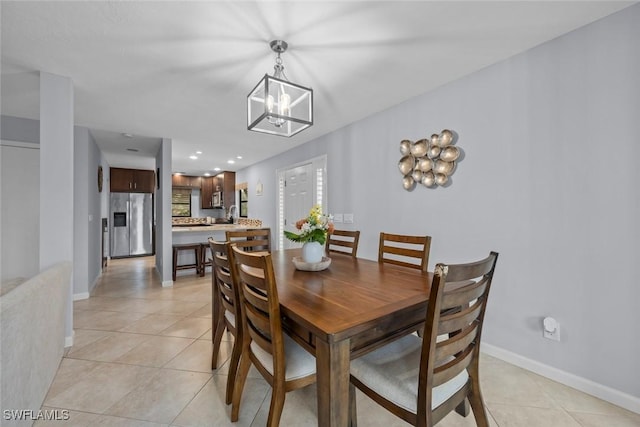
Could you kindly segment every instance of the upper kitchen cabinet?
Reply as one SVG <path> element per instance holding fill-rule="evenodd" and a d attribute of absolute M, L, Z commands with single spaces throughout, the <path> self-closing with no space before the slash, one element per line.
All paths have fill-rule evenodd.
<path fill-rule="evenodd" d="M 224 205 L 227 209 L 231 206 L 236 204 L 235 183 L 235 172 L 224 172 L 224 179 L 222 187 L 223 189 L 223 195 Z"/>
<path fill-rule="evenodd" d="M 172 186 L 175 187 L 201 188 L 201 178 L 196 176 L 190 176 L 178 174 L 174 174 L 172 177 Z"/>
<path fill-rule="evenodd" d="M 213 208 L 212 200 L 213 194 L 216 190 L 216 185 L 217 177 L 202 177 L 201 180 L 201 197 L 200 195 L 201 207 L 203 209 L 209 209 Z"/>
<path fill-rule="evenodd" d="M 218 194 L 221 198 L 222 205 L 227 208 L 235 204 L 235 172 L 230 172 L 226 171 L 212 177 L 203 177 L 201 181 L 201 197 L 200 197 L 202 209 L 209 209 L 219 207 L 213 204 L 214 194 Z"/>
<path fill-rule="evenodd" d="M 155 175 L 154 171 L 150 170 L 126 169 L 122 168 L 110 168 L 110 191 L 115 192 L 153 193 L 155 185 Z"/>

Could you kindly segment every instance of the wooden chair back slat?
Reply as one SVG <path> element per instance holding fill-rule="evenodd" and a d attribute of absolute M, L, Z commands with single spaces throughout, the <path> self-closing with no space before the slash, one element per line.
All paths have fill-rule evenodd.
<path fill-rule="evenodd" d="M 251 252 L 262 251 L 271 251 L 271 232 L 270 228 L 261 228 L 259 229 L 237 230 L 232 230 L 226 231 L 226 239 L 243 251 Z"/>
<path fill-rule="evenodd" d="M 477 336 L 477 328 L 478 324 L 474 323 L 458 334 L 449 339 L 438 342 L 436 345 L 435 355 L 437 365 L 443 361 L 448 360 L 455 355 L 465 350 L 470 345 L 471 345 Z"/>
<path fill-rule="evenodd" d="M 431 241 L 431 236 L 418 236 L 400 235 L 380 232 L 378 260 L 379 263 L 388 263 L 421 270 L 426 271 L 427 267 Z"/>
<path fill-rule="evenodd" d="M 467 368 L 470 364 L 473 358 L 473 347 L 469 347 L 461 354 L 450 361 L 434 369 L 433 380 L 432 385 L 435 387 L 440 385 L 450 380 Z"/>
<path fill-rule="evenodd" d="M 484 294 L 488 281 L 487 277 L 480 280 L 480 281 L 469 284 L 454 290 L 445 294 L 443 298 L 441 309 L 444 310 L 464 305 L 478 298 Z"/>
<path fill-rule="evenodd" d="M 356 257 L 358 248 L 360 231 L 339 230 L 335 230 L 328 235 L 326 247 L 328 253 L 331 252 L 347 254 Z"/>
<path fill-rule="evenodd" d="M 477 320 L 483 309 L 484 305 L 482 300 L 476 300 L 473 304 L 456 312 L 453 314 L 449 314 L 441 317 L 438 328 L 438 335 L 447 334 L 465 329 L 473 322 Z"/>

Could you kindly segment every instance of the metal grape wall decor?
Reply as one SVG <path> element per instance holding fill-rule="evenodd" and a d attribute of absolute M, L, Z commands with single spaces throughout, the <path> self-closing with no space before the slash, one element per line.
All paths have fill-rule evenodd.
<path fill-rule="evenodd" d="M 401 141 L 400 146 L 401 158 L 398 164 L 399 169 L 403 176 L 403 188 L 408 191 L 413 191 L 418 183 L 428 188 L 435 188 L 439 186 L 445 186 L 448 182 L 456 167 L 456 163 L 460 158 L 462 150 L 454 145 L 457 140 L 457 135 L 452 131 L 445 129 L 439 134 L 434 134 L 428 139 L 422 139 L 415 142 L 408 140 Z"/>

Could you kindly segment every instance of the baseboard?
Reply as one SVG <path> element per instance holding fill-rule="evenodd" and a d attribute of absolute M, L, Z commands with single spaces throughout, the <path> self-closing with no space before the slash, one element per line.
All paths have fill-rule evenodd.
<path fill-rule="evenodd" d="M 540 375 L 583 392 L 621 407 L 633 412 L 640 414 L 640 398 L 628 394 L 590 380 L 544 364 L 490 344 L 482 343 L 481 347 L 481 351 L 489 355 L 509 363 Z"/>
<path fill-rule="evenodd" d="M 172 281 L 174 280 L 170 280 L 166 281 L 163 281 L 162 283 L 162 287 L 172 287 L 174 282 Z"/>
<path fill-rule="evenodd" d="M 72 347 L 74 342 L 75 331 L 72 331 L 72 332 L 71 336 L 66 336 L 65 339 L 64 346 L 65 348 Z"/>
<path fill-rule="evenodd" d="M 84 300 L 89 298 L 90 296 L 91 295 L 87 292 L 81 292 L 83 293 L 79 293 L 73 294 L 73 301 Z"/>

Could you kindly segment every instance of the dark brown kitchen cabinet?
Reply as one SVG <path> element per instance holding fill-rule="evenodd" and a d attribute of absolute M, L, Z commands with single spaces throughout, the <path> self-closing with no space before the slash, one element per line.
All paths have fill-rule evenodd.
<path fill-rule="evenodd" d="M 175 174 L 172 177 L 172 186 L 175 187 L 201 188 L 201 177 Z"/>
<path fill-rule="evenodd" d="M 231 206 L 236 204 L 235 179 L 235 172 L 224 172 L 224 180 L 222 184 L 224 205 L 227 209 Z"/>
<path fill-rule="evenodd" d="M 218 177 L 202 177 L 201 180 L 201 198 L 200 196 L 201 204 L 201 209 L 212 209 L 212 197 L 215 190 L 215 181 Z"/>
<path fill-rule="evenodd" d="M 222 201 L 224 208 L 228 209 L 230 206 L 235 204 L 235 172 L 230 172 L 226 171 L 212 177 L 203 177 L 201 183 L 201 209 L 210 209 L 214 207 L 212 201 L 214 193 L 220 192 L 222 196 Z"/>
<path fill-rule="evenodd" d="M 155 171 L 150 170 L 126 169 L 122 168 L 110 168 L 110 192 L 125 192 L 148 193 L 153 193 L 155 185 Z"/>

